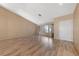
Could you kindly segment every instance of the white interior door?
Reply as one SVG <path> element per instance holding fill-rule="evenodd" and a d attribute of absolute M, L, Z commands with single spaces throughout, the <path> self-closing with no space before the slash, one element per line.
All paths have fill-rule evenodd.
<path fill-rule="evenodd" d="M 73 41 L 73 21 L 71 20 L 63 20 L 65 21 L 61 21 L 59 24 L 59 39 L 63 40 L 72 41 Z"/>

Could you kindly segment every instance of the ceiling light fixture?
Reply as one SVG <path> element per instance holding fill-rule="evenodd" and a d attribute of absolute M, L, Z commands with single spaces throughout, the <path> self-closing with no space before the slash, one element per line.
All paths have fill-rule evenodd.
<path fill-rule="evenodd" d="M 43 16 L 40 14 L 38 14 L 38 16 Z"/>

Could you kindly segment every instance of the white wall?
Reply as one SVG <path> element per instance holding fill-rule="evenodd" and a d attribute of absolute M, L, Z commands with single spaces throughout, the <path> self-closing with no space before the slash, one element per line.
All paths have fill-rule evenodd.
<path fill-rule="evenodd" d="M 73 41 L 73 20 L 63 20 L 65 21 L 60 21 L 59 24 L 59 34 L 58 32 L 59 36 L 59 39 L 63 40 L 72 41 Z"/>

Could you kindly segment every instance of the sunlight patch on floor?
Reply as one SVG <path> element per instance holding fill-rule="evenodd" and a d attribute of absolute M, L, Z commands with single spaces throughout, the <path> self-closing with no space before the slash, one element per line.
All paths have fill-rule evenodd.
<path fill-rule="evenodd" d="M 52 48 L 53 46 L 53 38 L 42 36 L 40 36 L 40 40 L 42 44 L 45 48 Z"/>

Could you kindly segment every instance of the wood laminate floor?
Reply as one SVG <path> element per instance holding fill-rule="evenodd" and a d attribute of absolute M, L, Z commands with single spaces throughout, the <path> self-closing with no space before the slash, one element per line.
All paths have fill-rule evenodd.
<path fill-rule="evenodd" d="M 53 43 L 53 47 L 50 49 L 46 49 L 48 48 L 43 47 L 41 43 L 35 39 L 31 37 L 29 38 L 20 38 L 14 39 L 0 40 L 0 55 L 3 56 L 74 56 L 78 55 L 75 49 L 74 48 L 73 43 L 72 42 L 64 41 L 54 40 Z"/>

